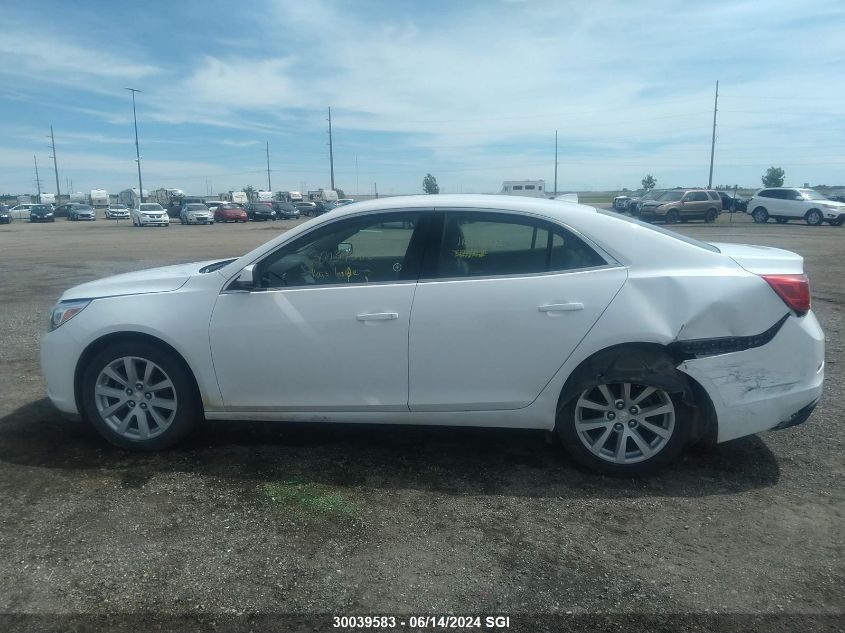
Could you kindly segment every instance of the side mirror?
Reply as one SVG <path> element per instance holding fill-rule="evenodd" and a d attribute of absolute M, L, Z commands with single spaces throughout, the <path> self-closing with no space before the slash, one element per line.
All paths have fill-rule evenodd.
<path fill-rule="evenodd" d="M 229 290 L 236 290 L 248 292 L 256 288 L 258 285 L 255 278 L 255 265 L 248 265 L 243 269 L 229 286 Z"/>
<path fill-rule="evenodd" d="M 348 255 L 353 252 L 353 248 L 352 244 L 348 243 L 339 243 L 338 246 L 338 252 Z"/>

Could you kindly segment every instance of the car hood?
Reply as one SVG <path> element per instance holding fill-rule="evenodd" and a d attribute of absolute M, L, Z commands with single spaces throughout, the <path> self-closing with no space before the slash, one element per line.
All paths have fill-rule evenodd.
<path fill-rule="evenodd" d="M 741 244 L 710 242 L 723 254 L 728 256 L 743 268 L 752 273 L 760 275 L 771 274 L 803 274 L 803 257 L 793 252 L 782 249 L 764 246 Z"/>
<path fill-rule="evenodd" d="M 69 289 L 61 297 L 62 301 L 81 299 L 89 299 L 151 293 L 171 292 L 179 289 L 193 276 L 199 274 L 200 268 L 221 260 L 210 260 L 208 261 L 149 269 L 117 275 L 79 285 Z"/>
<path fill-rule="evenodd" d="M 819 202 L 823 203 L 826 206 L 834 206 L 840 208 L 841 208 L 845 207 L 845 203 L 839 201 L 827 199 Z"/>

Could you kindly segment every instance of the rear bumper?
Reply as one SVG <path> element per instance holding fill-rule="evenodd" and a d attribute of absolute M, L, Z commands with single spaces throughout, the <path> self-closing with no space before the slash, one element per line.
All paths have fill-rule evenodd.
<path fill-rule="evenodd" d="M 786 428 L 806 421 L 822 394 L 824 378 L 824 335 L 813 313 L 809 313 L 803 317 L 790 316 L 775 337 L 765 345 L 744 351 L 686 360 L 678 368 L 695 380 L 706 390 L 712 401 L 718 422 L 717 441 L 721 442 L 776 428 Z"/>

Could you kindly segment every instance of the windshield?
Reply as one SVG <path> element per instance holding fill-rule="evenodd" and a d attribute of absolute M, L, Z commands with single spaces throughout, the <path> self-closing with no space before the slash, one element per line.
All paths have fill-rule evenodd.
<path fill-rule="evenodd" d="M 642 196 L 641 200 L 645 201 L 646 200 L 653 200 L 659 198 L 664 192 L 661 190 L 654 190 L 648 192 Z"/>
<path fill-rule="evenodd" d="M 208 211 L 207 207 L 203 204 L 191 204 L 187 205 L 187 210 L 202 211 Z"/>
<path fill-rule="evenodd" d="M 140 205 L 140 210 L 145 211 L 164 211 L 163 207 L 156 203 L 146 203 Z"/>
<path fill-rule="evenodd" d="M 128 208 L 124 205 L 112 205 L 111 208 L 113 210 L 124 210 Z"/>
<path fill-rule="evenodd" d="M 799 191 L 805 200 L 825 200 L 829 198 L 816 191 L 811 189 L 800 189 Z"/>

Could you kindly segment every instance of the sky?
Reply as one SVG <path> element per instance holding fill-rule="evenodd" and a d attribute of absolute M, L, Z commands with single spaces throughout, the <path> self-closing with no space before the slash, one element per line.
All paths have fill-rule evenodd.
<path fill-rule="evenodd" d="M 221 1 L 72 2 L 45 0 L 35 3 L 0 0 L 0 194 L 35 192 L 34 156 L 45 191 L 56 190 L 49 135 L 54 128 L 60 191 L 137 187 L 131 88 L 135 88 L 143 188 L 177 187 L 189 194 L 206 195 L 250 186 L 266 189 L 268 143 L 273 191 L 330 187 L 327 111 L 332 108 L 335 184 L 348 195 L 420 193 L 426 172 L 436 176 L 442 192 L 499 192 L 503 180 L 545 179 L 550 191 L 554 183 L 555 131 L 558 135 L 558 191 L 638 188 L 643 175 L 652 174 L 660 187 L 707 185 L 716 80 L 719 92 L 713 183 L 757 188 L 768 165 L 783 167 L 787 185 L 845 184 L 845 3 L 839 0 L 642 1 L 395 0 Z"/>

